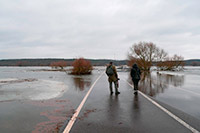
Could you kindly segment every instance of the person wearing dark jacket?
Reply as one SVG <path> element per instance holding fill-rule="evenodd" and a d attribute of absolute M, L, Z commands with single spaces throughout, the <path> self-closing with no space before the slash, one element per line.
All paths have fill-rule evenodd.
<path fill-rule="evenodd" d="M 134 94 L 137 94 L 138 87 L 138 83 L 140 79 L 141 72 L 138 66 L 136 65 L 138 64 L 134 64 L 132 67 L 131 72 L 130 74 L 134 85 L 134 92 L 135 90 Z"/>
<path fill-rule="evenodd" d="M 117 95 L 121 93 L 118 91 L 119 84 L 118 83 L 119 78 L 118 77 L 117 71 L 115 67 L 112 62 L 110 62 L 106 69 L 106 73 L 108 77 L 109 86 L 110 90 L 110 94 L 112 95 L 113 94 L 112 83 L 114 83 L 115 87 L 115 94 Z M 112 71 L 110 75 L 109 73 L 109 70 Z"/>

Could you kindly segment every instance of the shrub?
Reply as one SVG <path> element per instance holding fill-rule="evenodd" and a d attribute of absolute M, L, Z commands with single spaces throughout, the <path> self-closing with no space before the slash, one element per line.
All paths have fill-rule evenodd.
<path fill-rule="evenodd" d="M 62 69 L 67 66 L 67 62 L 65 61 L 59 61 L 57 62 L 53 62 L 49 65 L 53 68 L 61 68 Z"/>
<path fill-rule="evenodd" d="M 83 58 L 78 58 L 80 59 L 76 59 L 73 63 L 72 65 L 73 67 L 71 74 L 78 75 L 91 74 L 91 73 L 93 69 L 92 65 L 91 65 L 90 61 L 87 60 Z"/>

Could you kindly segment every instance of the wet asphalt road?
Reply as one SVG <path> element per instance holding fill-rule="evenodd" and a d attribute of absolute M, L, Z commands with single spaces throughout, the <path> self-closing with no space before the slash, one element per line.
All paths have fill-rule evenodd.
<path fill-rule="evenodd" d="M 118 96 L 114 95 L 110 96 L 109 91 L 108 84 L 106 75 L 104 74 L 99 80 L 94 87 L 86 102 L 81 111 L 72 128 L 70 132 L 75 133 L 92 133 L 96 132 L 103 133 L 101 132 L 110 133 L 110 132 L 117 133 L 122 133 L 122 132 L 126 133 L 130 132 L 131 133 L 135 132 L 136 133 L 161 133 L 159 132 L 166 133 L 190 133 L 191 131 L 179 123 L 164 112 L 154 105 L 140 94 L 138 96 L 134 96 L 132 88 L 128 85 L 126 81 L 120 79 L 120 86 L 119 91 L 122 93 Z M 179 117 L 184 116 L 184 122 L 188 120 L 188 124 L 190 124 L 198 130 L 199 125 L 199 121 L 188 115 L 187 114 L 181 115 L 181 111 L 180 114 L 179 111 L 170 107 L 168 107 L 172 113 L 179 114 Z"/>

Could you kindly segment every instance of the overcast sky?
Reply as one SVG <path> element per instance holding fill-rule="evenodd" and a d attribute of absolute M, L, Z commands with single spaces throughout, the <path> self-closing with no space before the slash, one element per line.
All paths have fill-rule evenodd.
<path fill-rule="evenodd" d="M 81 57 L 99 59 L 126 59 L 130 47 L 135 43 L 142 41 L 152 42 L 169 53 L 171 55 L 175 54 L 182 55 L 185 59 L 200 58 L 200 0 L 0 0 L 0 59 L 33 58 L 74 58 Z"/>

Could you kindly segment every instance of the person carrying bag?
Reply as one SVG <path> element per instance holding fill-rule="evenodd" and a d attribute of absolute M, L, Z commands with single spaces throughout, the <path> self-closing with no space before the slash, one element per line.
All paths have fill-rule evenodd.
<path fill-rule="evenodd" d="M 112 83 L 114 83 L 115 87 L 115 94 L 117 95 L 121 93 L 118 91 L 119 84 L 118 83 L 119 77 L 118 79 L 118 75 L 116 69 L 112 62 L 110 62 L 106 69 L 106 73 L 108 77 L 110 92 L 111 96 L 113 93 Z"/>

